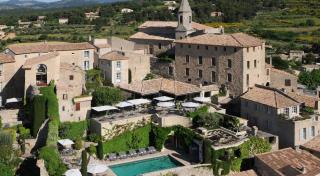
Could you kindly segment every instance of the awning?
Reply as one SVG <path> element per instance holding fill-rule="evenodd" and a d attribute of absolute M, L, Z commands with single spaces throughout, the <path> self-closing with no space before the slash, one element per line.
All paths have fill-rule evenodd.
<path fill-rule="evenodd" d="M 200 106 L 200 104 L 199 103 L 189 102 L 184 102 L 186 103 L 182 103 L 181 105 L 186 108 L 196 108 Z"/>
<path fill-rule="evenodd" d="M 11 99 L 6 99 L 6 104 L 11 103 L 17 103 L 22 101 L 22 99 L 20 98 L 9 98 Z"/>
<path fill-rule="evenodd" d="M 115 105 L 115 106 L 119 108 L 132 107 L 135 105 L 128 102 L 121 102 Z"/>
<path fill-rule="evenodd" d="M 100 112 L 113 110 L 117 110 L 118 108 L 111 106 L 107 106 L 106 104 L 106 106 L 92 107 L 92 111 L 93 110 L 97 112 Z"/>
<path fill-rule="evenodd" d="M 58 140 L 58 143 L 63 146 L 73 145 L 74 143 L 72 140 L 68 139 L 61 139 L 63 140 Z"/>
<path fill-rule="evenodd" d="M 205 103 L 211 102 L 211 98 L 209 97 L 195 97 L 194 100 L 198 102 Z"/>
<path fill-rule="evenodd" d="M 88 173 L 95 174 L 103 173 L 107 171 L 108 169 L 109 168 L 105 165 L 101 164 L 89 164 L 87 168 L 88 168 L 87 171 Z"/>
<path fill-rule="evenodd" d="M 132 104 L 135 105 L 140 105 L 147 104 L 151 103 L 151 101 L 147 99 L 135 99 L 131 100 L 127 101 L 127 102 Z"/>
<path fill-rule="evenodd" d="M 64 175 L 67 176 L 82 176 L 82 175 L 79 169 L 71 169 L 67 171 L 66 171 Z"/>
<path fill-rule="evenodd" d="M 162 96 L 160 97 L 155 98 L 153 99 L 161 102 L 171 101 L 175 99 L 174 98 L 166 96 Z"/>
<path fill-rule="evenodd" d="M 158 105 L 156 106 L 168 108 L 176 106 L 175 105 L 175 103 L 173 102 L 161 102 L 156 104 Z"/>

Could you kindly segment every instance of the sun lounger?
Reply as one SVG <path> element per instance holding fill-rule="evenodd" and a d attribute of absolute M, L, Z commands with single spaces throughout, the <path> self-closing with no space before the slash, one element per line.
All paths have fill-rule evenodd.
<path fill-rule="evenodd" d="M 128 156 L 130 157 L 134 157 L 138 155 L 136 151 L 135 150 L 132 150 L 128 151 Z"/>
<path fill-rule="evenodd" d="M 139 155 L 143 155 L 147 154 L 146 150 L 144 149 L 146 148 L 140 148 L 138 151 L 138 152 Z"/>
<path fill-rule="evenodd" d="M 147 148 L 148 153 L 151 154 L 155 153 L 156 151 L 156 149 L 152 146 L 151 146 Z"/>
<path fill-rule="evenodd" d="M 118 154 L 118 158 L 121 159 L 126 159 L 127 157 L 126 153 L 124 152 L 119 152 Z"/>
<path fill-rule="evenodd" d="M 111 161 L 113 161 L 117 159 L 117 157 L 115 153 L 111 153 L 108 155 L 108 159 Z"/>

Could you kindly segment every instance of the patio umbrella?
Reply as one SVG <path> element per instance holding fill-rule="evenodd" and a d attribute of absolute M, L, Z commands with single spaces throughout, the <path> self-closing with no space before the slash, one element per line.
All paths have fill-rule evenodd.
<path fill-rule="evenodd" d="M 92 111 L 93 110 L 97 112 L 109 111 L 113 110 L 117 110 L 118 108 L 111 106 L 106 105 L 106 106 L 92 107 Z"/>
<path fill-rule="evenodd" d="M 80 173 L 79 169 L 71 169 L 67 171 L 63 174 L 66 176 L 82 176 L 81 171 Z"/>
<path fill-rule="evenodd" d="M 133 107 L 135 105 L 128 102 L 121 102 L 115 105 L 115 106 L 119 108 Z"/>
<path fill-rule="evenodd" d="M 189 102 L 184 102 L 186 103 L 182 103 L 182 106 L 186 108 L 196 108 L 200 106 L 200 104 L 199 103 Z"/>
<path fill-rule="evenodd" d="M 109 168 L 105 165 L 101 164 L 89 164 L 88 167 L 87 172 L 93 174 L 97 174 L 106 172 L 108 169 Z"/>
<path fill-rule="evenodd" d="M 205 103 L 211 102 L 211 98 L 209 97 L 195 97 L 194 100 L 198 102 Z"/>
<path fill-rule="evenodd" d="M 175 103 L 173 102 L 161 102 L 156 104 L 158 105 L 156 106 L 166 108 L 170 108 L 175 106 Z"/>
<path fill-rule="evenodd" d="M 160 102 L 165 102 L 174 100 L 175 99 L 167 96 L 162 96 L 160 97 L 154 98 L 154 100 L 156 100 Z"/>
<path fill-rule="evenodd" d="M 132 104 L 135 105 L 140 105 L 147 104 L 151 103 L 151 101 L 147 99 L 135 99 L 131 100 L 127 101 L 127 102 Z"/>
<path fill-rule="evenodd" d="M 74 143 L 72 140 L 68 139 L 61 139 L 63 140 L 58 140 L 58 143 L 63 146 L 67 146 L 75 144 Z"/>

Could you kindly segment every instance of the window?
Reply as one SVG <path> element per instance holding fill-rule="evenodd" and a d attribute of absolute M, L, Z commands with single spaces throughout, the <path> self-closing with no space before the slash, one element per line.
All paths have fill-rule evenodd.
<path fill-rule="evenodd" d="M 0 93 L 1 93 L 3 88 L 2 87 L 2 82 L 0 82 Z M 1 103 L 0 105 L 1 107 Z"/>
<path fill-rule="evenodd" d="M 173 75 L 173 71 L 174 73 L 173 68 L 174 67 L 169 66 L 169 69 L 168 67 L 169 70 L 168 69 L 169 74 L 169 75 Z"/>
<path fill-rule="evenodd" d="M 291 80 L 289 79 L 285 79 L 285 86 L 291 86 Z"/>
<path fill-rule="evenodd" d="M 215 51 L 219 50 L 218 49 L 218 47 L 215 47 Z"/>
<path fill-rule="evenodd" d="M 189 76 L 189 73 L 190 69 L 188 68 L 186 68 L 185 73 L 186 76 Z"/>
<path fill-rule="evenodd" d="M 209 48 L 209 46 L 204 47 L 206 48 L 207 51 Z"/>
<path fill-rule="evenodd" d="M 247 69 L 250 69 L 250 61 L 247 61 Z"/>
<path fill-rule="evenodd" d="M 312 126 L 311 129 L 311 135 L 313 138 L 316 134 L 315 133 L 315 126 Z"/>
<path fill-rule="evenodd" d="M 68 99 L 68 95 L 67 94 L 63 94 L 63 100 L 67 100 Z"/>
<path fill-rule="evenodd" d="M 203 77 L 203 71 L 202 70 L 198 70 L 198 77 L 201 78 Z"/>
<path fill-rule="evenodd" d="M 232 75 L 229 73 L 227 77 L 228 81 L 228 82 L 232 82 Z"/>
<path fill-rule="evenodd" d="M 213 70 L 211 73 L 211 80 L 212 82 L 216 82 L 216 74 Z"/>
<path fill-rule="evenodd" d="M 227 63 L 228 61 L 228 68 L 232 68 L 232 63 L 231 59 L 228 59 Z"/>
<path fill-rule="evenodd" d="M 202 56 L 199 56 L 198 60 L 198 64 L 201 65 L 203 64 L 203 60 Z"/>
<path fill-rule="evenodd" d="M 88 51 L 84 51 L 84 57 L 88 58 L 90 56 L 90 52 Z"/>
<path fill-rule="evenodd" d="M 254 47 L 253 47 L 253 48 L 254 53 L 256 48 Z"/>
<path fill-rule="evenodd" d="M 119 68 L 121 68 L 121 61 L 117 61 L 116 63 L 116 67 Z"/>
<path fill-rule="evenodd" d="M 191 45 L 189 43 L 188 48 L 191 48 Z"/>
<path fill-rule="evenodd" d="M 197 49 L 200 49 L 200 45 L 197 45 Z"/>
<path fill-rule="evenodd" d="M 254 60 L 254 68 L 258 67 L 257 66 L 257 60 Z"/>
<path fill-rule="evenodd" d="M 245 103 L 245 107 L 248 107 L 248 101 L 243 102 Z"/>
<path fill-rule="evenodd" d="M 269 77 L 270 72 L 269 68 L 268 70 L 267 68 L 267 74 Z"/>
<path fill-rule="evenodd" d="M 247 52 L 249 52 L 249 48 L 247 48 Z"/>
<path fill-rule="evenodd" d="M 76 103 L 76 111 L 80 111 L 80 103 Z"/>
<path fill-rule="evenodd" d="M 89 70 L 90 67 L 89 62 L 90 61 L 84 61 L 84 70 Z"/>
<path fill-rule="evenodd" d="M 289 108 L 285 108 L 284 111 L 285 114 L 288 115 L 289 115 L 290 108 L 289 110 Z"/>
<path fill-rule="evenodd" d="M 271 114 L 271 109 L 268 105 L 267 107 L 267 113 L 270 114 Z"/>
<path fill-rule="evenodd" d="M 237 48 L 234 48 L 234 52 L 237 52 Z"/>
<path fill-rule="evenodd" d="M 162 49 L 162 46 L 160 42 L 158 45 L 159 50 L 160 49 Z"/>
<path fill-rule="evenodd" d="M 250 85 L 250 81 L 249 78 L 250 80 L 249 75 L 248 73 L 246 76 L 246 83 L 248 87 Z"/>
<path fill-rule="evenodd" d="M 303 128 L 301 132 L 302 132 L 301 136 L 303 140 L 306 140 L 307 138 L 307 132 L 306 128 Z"/>
<path fill-rule="evenodd" d="M 26 58 L 28 58 L 28 55 L 23 56 Z"/>
<path fill-rule="evenodd" d="M 180 44 L 180 48 L 183 48 L 183 44 Z"/>
<path fill-rule="evenodd" d="M 216 66 L 216 58 L 214 56 L 211 60 L 211 62 L 212 66 Z"/>
<path fill-rule="evenodd" d="M 62 111 L 65 111 L 65 106 L 62 106 Z"/>
<path fill-rule="evenodd" d="M 0 64 L 0 76 L 2 76 L 3 68 L 3 64 Z"/>
<path fill-rule="evenodd" d="M 74 76 L 73 75 L 69 75 L 69 80 L 74 80 Z"/>
<path fill-rule="evenodd" d="M 116 72 L 116 77 L 117 81 L 120 81 L 121 79 L 121 73 L 119 71 L 117 74 Z"/>
<path fill-rule="evenodd" d="M 192 23 L 192 18 L 193 17 L 189 16 L 189 23 Z"/>
<path fill-rule="evenodd" d="M 36 76 L 36 82 L 38 86 L 43 86 L 47 84 L 47 66 L 43 64 L 39 64 L 41 65 L 38 65 Z"/>
<path fill-rule="evenodd" d="M 297 106 L 294 106 L 293 108 L 293 112 L 297 114 L 298 110 L 297 112 L 298 109 Z"/>
<path fill-rule="evenodd" d="M 186 59 L 185 62 L 188 63 L 190 62 L 190 58 L 189 55 L 186 55 Z"/>

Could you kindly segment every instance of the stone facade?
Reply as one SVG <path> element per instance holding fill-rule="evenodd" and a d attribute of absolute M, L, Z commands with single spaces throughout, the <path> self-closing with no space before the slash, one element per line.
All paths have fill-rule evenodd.
<path fill-rule="evenodd" d="M 230 95 L 235 96 L 240 95 L 248 89 L 256 84 L 260 84 L 264 85 L 266 83 L 267 77 L 265 69 L 265 47 L 263 43 L 261 46 L 244 48 L 238 47 L 231 47 L 194 44 L 188 44 L 178 43 L 175 50 L 176 72 L 176 76 L 177 80 L 194 84 L 201 84 L 205 85 L 209 84 L 226 85 L 230 91 Z"/>
<path fill-rule="evenodd" d="M 297 90 L 298 85 L 297 80 L 298 79 L 297 76 L 291 74 L 284 71 L 279 70 L 272 68 L 268 71 L 270 74 L 270 87 L 278 88 L 279 89 L 283 89 L 287 91 L 293 91 Z"/>
<path fill-rule="evenodd" d="M 13 98 L 15 97 L 17 88 L 18 86 L 16 85 L 18 85 L 16 81 L 12 79 L 14 77 L 15 63 L 13 62 L 9 62 L 11 63 L 0 63 L 0 107 L 4 104 L 6 99 Z"/>

